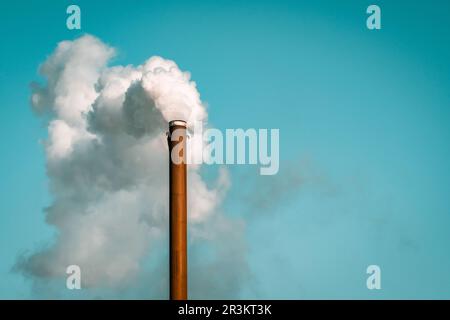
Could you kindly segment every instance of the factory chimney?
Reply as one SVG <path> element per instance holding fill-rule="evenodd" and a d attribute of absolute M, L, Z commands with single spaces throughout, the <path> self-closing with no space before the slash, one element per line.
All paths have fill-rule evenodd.
<path fill-rule="evenodd" d="M 187 300 L 187 174 L 186 159 L 187 155 L 186 144 L 187 135 L 186 134 L 187 126 L 185 121 L 179 120 L 174 120 L 169 123 L 168 143 L 169 147 L 169 160 L 170 188 L 169 193 L 170 201 L 169 208 L 170 214 L 169 218 L 170 230 L 170 300 Z"/>

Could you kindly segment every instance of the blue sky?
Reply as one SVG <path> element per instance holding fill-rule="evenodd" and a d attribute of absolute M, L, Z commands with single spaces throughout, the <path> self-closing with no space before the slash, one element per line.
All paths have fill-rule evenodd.
<path fill-rule="evenodd" d="M 329 298 L 450 298 L 450 233 L 450 206 L 448 199 L 450 188 L 450 110 L 450 21 L 450 4 L 444 1 L 375 1 L 382 9 L 382 30 L 370 32 L 366 27 L 366 8 L 372 2 L 355 0 L 342 3 L 335 1 L 160 1 L 76 1 L 82 12 L 82 31 L 69 31 L 65 26 L 67 1 L 3 2 L 0 8 L 0 37 L 3 42 L 0 57 L 1 137 L 0 267 L 0 298 L 30 298 L 32 285 L 20 275 L 9 272 L 18 254 L 51 241 L 54 231 L 46 225 L 43 210 L 51 201 L 47 186 L 44 151 L 39 141 L 47 136 L 44 121 L 35 117 L 29 106 L 29 82 L 38 79 L 37 68 L 53 50 L 59 41 L 76 38 L 85 33 L 93 34 L 119 51 L 111 64 L 141 64 L 151 55 L 159 55 L 177 62 L 181 69 L 190 71 L 209 110 L 209 121 L 218 128 L 280 128 L 281 163 L 279 177 L 258 177 L 255 167 L 230 167 L 233 184 L 225 204 L 227 211 L 246 219 L 246 233 L 251 280 L 244 285 L 236 298 L 283 298 L 296 299 Z M 366 288 L 366 266 L 378 264 L 382 271 L 382 290 L 372 292 Z M 272 201 L 265 207 L 256 207 L 241 193 L 240 183 L 250 190 L 249 197 L 267 197 Z M 292 176 L 302 177 L 299 185 L 292 186 L 282 182 Z M 273 190 L 288 188 L 281 195 Z"/>

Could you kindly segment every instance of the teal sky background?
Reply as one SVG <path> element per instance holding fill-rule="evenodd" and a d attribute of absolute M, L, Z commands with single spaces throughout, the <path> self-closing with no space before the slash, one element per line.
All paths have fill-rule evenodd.
<path fill-rule="evenodd" d="M 190 71 L 209 110 L 209 121 L 218 128 L 280 128 L 280 173 L 272 177 L 260 177 L 256 167 L 230 167 L 233 185 L 225 203 L 226 211 L 245 218 L 249 265 L 252 276 L 235 298 L 294 299 L 345 299 L 450 298 L 450 90 L 450 2 L 442 1 L 131 1 L 74 1 L 82 10 L 82 31 L 71 31 L 66 28 L 66 11 L 69 1 L 3 1 L 0 5 L 0 96 L 1 100 L 0 153 L 0 298 L 33 298 L 30 281 L 10 271 L 18 255 L 51 241 L 55 231 L 45 224 L 43 209 L 50 204 L 43 148 L 39 142 L 47 136 L 44 122 L 34 116 L 29 104 L 30 82 L 38 79 L 37 69 L 59 42 L 89 33 L 117 49 L 118 54 L 111 64 L 142 64 L 149 56 L 158 55 L 176 61 L 182 70 Z M 372 3 L 380 5 L 382 13 L 382 30 L 371 31 L 366 28 L 366 7 Z M 372 264 L 380 265 L 382 273 L 382 290 L 366 289 L 366 267 Z M 300 183 L 290 183 L 292 177 L 298 177 Z"/>

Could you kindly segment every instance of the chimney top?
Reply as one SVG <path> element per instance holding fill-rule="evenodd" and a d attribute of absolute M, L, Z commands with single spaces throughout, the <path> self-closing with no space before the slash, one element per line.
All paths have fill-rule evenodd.
<path fill-rule="evenodd" d="M 182 120 L 173 120 L 169 122 L 169 127 L 176 126 L 188 127 L 187 126 L 187 125 L 186 121 Z"/>

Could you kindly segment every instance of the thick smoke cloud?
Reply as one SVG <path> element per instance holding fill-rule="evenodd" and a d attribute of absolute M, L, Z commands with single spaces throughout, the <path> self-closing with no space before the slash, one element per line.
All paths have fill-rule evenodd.
<path fill-rule="evenodd" d="M 125 288 L 142 287 L 138 281 L 148 278 L 160 280 L 148 284 L 149 291 L 142 292 L 142 296 L 165 298 L 166 293 L 162 288 L 167 287 L 166 260 L 156 253 L 167 238 L 168 212 L 168 153 L 165 133 L 168 120 L 178 119 L 207 121 L 207 113 L 189 73 L 181 71 L 174 62 L 160 57 L 152 57 L 140 66 L 108 66 L 108 62 L 114 55 L 114 50 L 94 37 L 87 35 L 73 41 L 62 41 L 39 69 L 46 81 L 45 86 L 33 82 L 31 101 L 34 111 L 48 119 L 48 139 L 45 145 L 52 203 L 46 210 L 46 221 L 56 228 L 57 234 L 54 244 L 22 257 L 17 261 L 16 269 L 31 277 L 40 285 L 61 280 L 61 290 L 65 288 L 66 269 L 68 265 L 80 265 L 82 272 L 82 285 L 86 288 Z M 221 169 L 215 185 L 209 186 L 201 176 L 199 166 L 190 166 L 189 175 L 190 263 L 190 278 L 196 284 L 191 286 L 191 296 L 199 298 L 232 297 L 237 291 L 247 269 L 243 236 L 244 224 L 221 213 L 220 204 L 230 184 L 227 171 Z M 155 274 L 149 275 L 142 262 L 158 258 Z M 191 137 L 192 144 L 202 143 L 198 137 Z M 193 150 L 202 146 L 192 145 Z"/>

